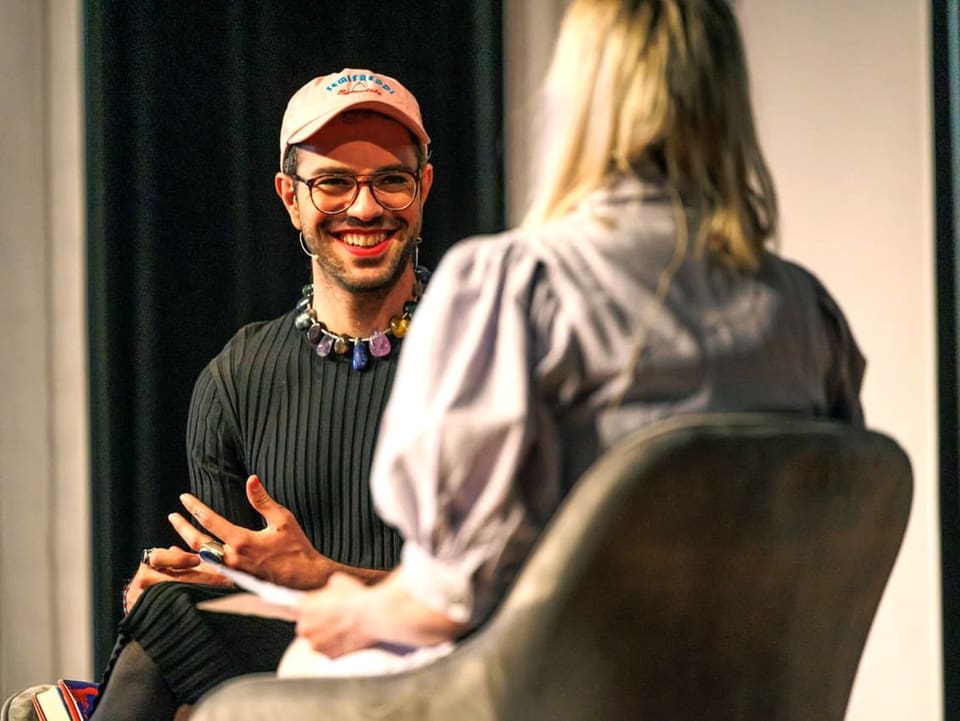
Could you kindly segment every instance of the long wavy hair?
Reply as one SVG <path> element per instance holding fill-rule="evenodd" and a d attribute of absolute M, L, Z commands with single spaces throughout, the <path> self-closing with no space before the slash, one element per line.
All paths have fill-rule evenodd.
<path fill-rule="evenodd" d="M 777 220 L 776 192 L 756 138 L 743 46 L 737 22 L 727 0 L 574 0 L 565 14 L 544 89 L 547 118 L 541 151 L 542 169 L 524 225 L 537 225 L 565 215 L 586 195 L 621 175 L 653 163 L 665 178 L 675 197 L 698 211 L 703 223 L 696 230 L 697 244 L 730 265 L 749 270 L 756 268 L 766 242 L 775 235 Z"/>

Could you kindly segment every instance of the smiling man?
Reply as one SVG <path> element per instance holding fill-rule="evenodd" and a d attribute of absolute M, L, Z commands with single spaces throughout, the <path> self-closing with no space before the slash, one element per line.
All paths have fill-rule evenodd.
<path fill-rule="evenodd" d="M 197 379 L 188 420 L 188 453 L 192 495 L 241 529 L 225 539 L 225 563 L 297 589 L 321 587 L 334 572 L 345 572 L 365 583 L 376 581 L 399 562 L 400 536 L 375 515 L 369 489 L 369 472 L 380 416 L 393 381 L 399 349 L 427 276 L 416 260 L 423 208 L 434 177 L 427 150 L 429 142 L 415 98 L 397 80 L 365 70 L 348 69 L 307 82 L 288 102 L 280 135 L 280 170 L 273 181 L 305 252 L 311 257 L 311 283 L 304 287 L 295 308 L 280 318 L 242 328 Z M 222 594 L 227 581 L 189 550 L 148 549 L 124 596 L 125 614 L 93 719 L 165 719 L 226 678 L 257 671 L 273 671 L 294 634 L 294 625 L 287 621 L 200 611 L 195 604 Z M 175 513 L 170 521 L 188 538 L 191 527 Z"/>
<path fill-rule="evenodd" d="M 413 96 L 395 80 L 364 71 L 346 69 L 340 73 L 311 81 L 295 94 L 288 105 L 281 133 L 281 169 L 275 180 L 276 189 L 301 237 L 301 246 L 314 259 L 312 307 L 306 308 L 319 354 L 328 355 L 330 350 L 346 352 L 352 348 L 355 365 L 365 362 L 355 356 L 379 352 L 385 335 L 404 327 L 404 304 L 417 295 L 414 258 L 419 237 L 423 207 L 434 175 L 426 153 L 429 139 L 422 125 L 418 105 Z M 373 343 L 357 343 L 356 338 L 371 337 Z"/>

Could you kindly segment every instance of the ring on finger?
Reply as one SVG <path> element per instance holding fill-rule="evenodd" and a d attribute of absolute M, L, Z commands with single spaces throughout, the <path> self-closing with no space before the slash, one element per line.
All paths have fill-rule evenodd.
<path fill-rule="evenodd" d="M 157 549 L 153 548 L 144 548 L 142 552 L 140 561 L 142 565 L 152 566 L 151 559 L 152 553 Z"/>
<path fill-rule="evenodd" d="M 202 543 L 199 553 L 200 557 L 204 560 L 219 564 L 223 563 L 225 552 L 223 544 L 213 540 Z"/>

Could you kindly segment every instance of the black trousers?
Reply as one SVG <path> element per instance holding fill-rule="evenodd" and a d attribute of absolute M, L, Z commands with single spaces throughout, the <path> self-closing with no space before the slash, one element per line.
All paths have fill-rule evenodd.
<path fill-rule="evenodd" d="M 275 671 L 284 652 L 295 636 L 295 623 L 259 617 L 201 611 L 196 606 L 197 602 L 217 598 L 236 591 L 209 586 L 175 583 L 161 583 L 147 589 L 127 616 L 119 623 L 119 634 L 101 681 L 105 688 L 120 652 L 133 639 L 140 644 L 158 667 L 176 697 L 178 704 L 193 704 L 203 694 L 225 680 L 244 674 Z"/>

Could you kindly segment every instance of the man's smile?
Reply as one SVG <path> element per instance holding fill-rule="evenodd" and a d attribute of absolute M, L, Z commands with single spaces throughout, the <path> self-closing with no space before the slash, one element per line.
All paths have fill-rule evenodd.
<path fill-rule="evenodd" d="M 380 229 L 376 231 L 355 231 L 357 230 L 346 231 L 334 234 L 340 241 L 352 246 L 367 248 L 375 246 L 386 241 L 393 232 Z"/>

